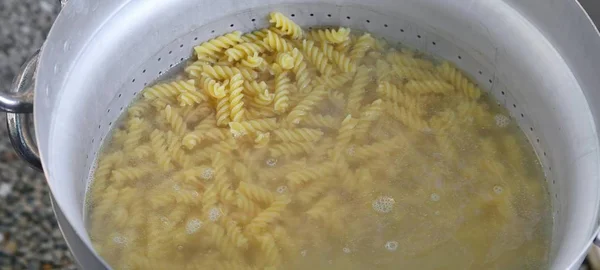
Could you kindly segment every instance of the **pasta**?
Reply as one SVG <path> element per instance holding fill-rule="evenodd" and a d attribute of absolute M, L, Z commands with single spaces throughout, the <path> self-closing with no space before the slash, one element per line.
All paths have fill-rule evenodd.
<path fill-rule="evenodd" d="M 467 97 L 477 100 L 481 95 L 481 90 L 478 88 L 471 82 L 458 70 L 449 63 L 444 61 L 441 66 L 438 67 L 438 69 L 442 77 L 443 77 L 458 89 L 464 93 Z"/>
<path fill-rule="evenodd" d="M 270 51 L 283 52 L 287 52 L 293 50 L 293 48 L 292 44 L 282 37 L 278 35 L 271 31 L 269 31 L 263 41 L 266 45 L 267 49 Z"/>
<path fill-rule="evenodd" d="M 208 77 L 214 80 L 226 80 L 230 78 L 239 73 L 243 76 L 245 80 L 252 81 L 258 77 L 258 73 L 254 70 L 242 67 L 219 66 L 217 65 L 213 66 L 209 65 L 201 65 L 202 70 L 201 75 Z"/>
<path fill-rule="evenodd" d="M 243 85 L 244 81 L 240 73 L 231 78 L 229 85 L 230 88 L 229 93 L 229 98 L 231 113 L 230 115 L 231 121 L 238 122 L 244 120 L 245 111 L 243 97 L 244 99 L 243 90 Z"/>
<path fill-rule="evenodd" d="M 303 52 L 311 63 L 317 68 L 322 75 L 330 75 L 333 71 L 333 67 L 329 62 L 325 54 L 315 45 L 313 41 L 307 40 L 302 40 L 302 48 Z"/>
<path fill-rule="evenodd" d="M 551 218 L 543 182 L 543 172 L 508 114 L 482 94 L 482 90 L 452 63 L 429 58 L 419 51 L 398 47 L 369 33 L 343 27 L 311 28 L 305 32 L 290 19 L 299 14 L 271 12 L 267 18 L 271 26 L 247 33 L 233 31 L 194 46 L 194 57 L 180 74 L 146 87 L 115 126 L 100 153 L 88 194 L 89 234 L 95 249 L 114 269 L 340 269 L 453 268 L 455 260 L 470 264 L 456 269 L 501 269 L 544 268 Z M 440 267 L 428 267 L 427 258 L 441 258 Z M 511 254 L 527 254 L 526 261 Z"/>
<path fill-rule="evenodd" d="M 311 82 L 310 75 L 307 69 L 307 65 L 304 61 L 304 57 L 302 53 L 295 47 L 292 51 L 292 56 L 294 60 L 294 64 L 293 71 L 295 73 L 297 86 L 300 91 L 305 92 Z"/>
<path fill-rule="evenodd" d="M 274 103 L 274 111 L 278 114 L 282 114 L 286 112 L 290 106 L 289 102 L 289 98 L 291 86 L 291 82 L 288 76 L 288 72 L 284 72 L 277 74 L 276 79 Z"/>
<path fill-rule="evenodd" d="M 351 60 L 351 58 L 340 52 L 334 49 L 335 48 L 327 43 L 322 43 L 320 48 L 322 52 L 326 55 L 328 59 L 337 65 L 339 69 L 343 72 L 356 72 L 356 63 Z"/>
<path fill-rule="evenodd" d="M 366 33 L 365 33 L 357 40 L 356 45 L 355 43 L 350 53 L 350 58 L 358 62 L 364 57 L 368 50 L 374 46 L 375 41 L 371 36 L 370 34 Z"/>
<path fill-rule="evenodd" d="M 225 51 L 225 55 L 229 56 L 228 57 L 228 61 L 230 62 L 239 61 L 249 56 L 252 56 L 256 54 L 264 52 L 264 48 L 255 44 L 256 43 L 240 43 Z"/>
<path fill-rule="evenodd" d="M 311 39 L 315 41 L 331 43 L 336 44 L 342 43 L 350 39 L 350 29 L 341 27 L 337 30 L 329 29 L 320 29 L 311 31 L 307 33 L 307 38 Z"/>
<path fill-rule="evenodd" d="M 273 23 L 275 27 L 282 30 L 284 32 L 292 38 L 294 39 L 298 39 L 302 37 L 303 36 L 303 32 L 301 28 L 295 23 L 280 12 L 274 12 L 270 13 L 270 23 Z"/>
<path fill-rule="evenodd" d="M 358 68 L 358 69 L 354 77 L 351 88 L 350 88 L 348 96 L 347 108 L 346 108 L 348 112 L 353 113 L 357 112 L 361 104 L 365 94 L 365 89 L 368 84 L 370 79 L 369 70 L 366 66 L 362 66 Z"/>
<path fill-rule="evenodd" d="M 323 136 L 323 132 L 319 130 L 314 129 L 302 128 L 296 129 L 280 129 L 273 131 L 274 135 L 280 140 L 284 142 L 302 142 L 317 141 Z"/>
<path fill-rule="evenodd" d="M 287 116 L 287 120 L 289 123 L 298 124 L 303 117 L 307 114 L 314 109 L 317 104 L 318 103 L 323 100 L 327 92 L 325 88 L 321 86 L 318 86 L 305 98 L 295 107 L 292 110 Z"/>
<path fill-rule="evenodd" d="M 237 31 L 232 32 L 203 43 L 193 49 L 195 50 L 196 56 L 199 60 L 206 59 L 213 59 L 217 57 L 219 53 L 223 52 L 226 49 L 230 48 L 234 46 L 238 43 L 242 41 L 241 36 L 241 32 Z"/>

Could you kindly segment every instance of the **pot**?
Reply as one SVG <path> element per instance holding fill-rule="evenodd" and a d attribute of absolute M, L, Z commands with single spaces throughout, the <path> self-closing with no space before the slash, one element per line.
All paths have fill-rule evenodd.
<path fill-rule="evenodd" d="M 85 195 L 100 147 L 121 113 L 146 85 L 191 56 L 192 47 L 202 41 L 232 30 L 249 31 L 267 25 L 266 15 L 273 9 L 291 15 L 301 26 L 322 25 L 341 25 L 363 30 L 452 61 L 469 74 L 503 106 L 507 108 L 531 142 L 543 166 L 552 202 L 554 223 L 550 259 L 550 269 L 576 269 L 598 233 L 600 194 L 600 165 L 599 138 L 596 127 L 600 122 L 600 52 L 600 34 L 577 1 L 517 0 L 468 1 L 460 0 L 375 0 L 366 2 L 358 0 L 250 0 L 246 1 L 160 0 L 72 0 L 65 4 L 39 54 L 31 59 L 17 78 L 11 93 L 0 94 L 0 109 L 7 111 L 11 138 L 17 152 L 34 166 L 43 170 L 52 192 L 54 208 L 64 235 L 79 264 L 85 269 L 108 268 L 93 250 L 85 226 Z M 31 117 L 35 124 L 35 140 L 26 126 Z"/>

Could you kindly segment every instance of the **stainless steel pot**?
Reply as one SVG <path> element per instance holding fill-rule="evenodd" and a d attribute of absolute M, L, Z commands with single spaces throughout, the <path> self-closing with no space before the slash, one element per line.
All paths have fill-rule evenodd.
<path fill-rule="evenodd" d="M 470 74 L 508 109 L 530 140 L 544 167 L 553 204 L 554 226 L 550 258 L 552 269 L 572 269 L 577 267 L 598 233 L 600 196 L 600 164 L 599 139 L 596 128 L 600 120 L 600 52 L 600 35 L 577 1 L 571 0 L 556 1 L 540 0 L 469 0 L 375 0 L 366 2 L 359 0 L 223 0 L 219 1 L 187 0 L 70 0 L 60 13 L 38 57 L 33 57 L 15 82 L 11 93 L 0 94 L 0 109 L 7 111 L 11 138 L 19 154 L 34 166 L 43 169 L 53 194 L 54 208 L 65 237 L 79 263 L 86 269 L 106 267 L 92 250 L 84 222 L 85 194 L 100 146 L 121 112 L 146 84 L 190 56 L 194 44 L 232 30 L 247 31 L 266 26 L 265 14 L 275 9 L 288 14 L 301 25 L 343 25 L 372 32 L 389 39 L 453 61 Z M 35 123 L 37 147 L 25 123 L 32 115 Z"/>

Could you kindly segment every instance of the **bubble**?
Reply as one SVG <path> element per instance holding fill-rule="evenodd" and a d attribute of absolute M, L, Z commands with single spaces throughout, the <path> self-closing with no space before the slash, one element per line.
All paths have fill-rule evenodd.
<path fill-rule="evenodd" d="M 198 219 L 194 218 L 187 222 L 186 229 L 187 234 L 192 234 L 199 230 L 202 227 L 203 223 Z"/>
<path fill-rule="evenodd" d="M 191 194 L 193 197 L 199 197 L 199 193 L 196 191 L 192 191 Z"/>
<path fill-rule="evenodd" d="M 277 186 L 276 192 L 282 194 L 288 191 L 286 190 L 288 189 L 287 186 L 279 186 L 278 188 Z"/>
<path fill-rule="evenodd" d="M 244 136 L 247 134 L 242 130 L 233 130 L 232 128 L 231 133 L 234 138 L 239 138 Z"/>
<path fill-rule="evenodd" d="M 114 243 L 121 245 L 123 245 L 127 244 L 127 238 L 119 234 L 117 234 L 112 238 L 114 239 L 112 239 Z"/>
<path fill-rule="evenodd" d="M 160 216 L 160 221 L 165 225 L 169 225 L 169 219 L 167 217 L 163 216 L 161 218 Z"/>
<path fill-rule="evenodd" d="M 307 250 L 303 250 L 300 252 L 301 256 L 305 257 L 307 254 Z"/>
<path fill-rule="evenodd" d="M 430 199 L 435 202 L 436 202 L 440 200 L 440 196 L 436 193 L 433 193 L 430 195 Z"/>
<path fill-rule="evenodd" d="M 375 211 L 381 213 L 389 213 L 393 208 L 394 203 L 395 205 L 395 200 L 391 197 L 387 196 L 380 196 L 375 200 L 373 201 L 372 206 Z"/>
<path fill-rule="evenodd" d="M 201 177 L 202 178 L 206 180 L 208 180 L 212 179 L 214 174 L 214 170 L 211 168 L 207 168 L 202 172 Z"/>
<path fill-rule="evenodd" d="M 182 189 L 181 188 L 178 184 L 174 184 L 172 187 L 174 191 L 178 192 Z"/>
<path fill-rule="evenodd" d="M 214 221 L 218 220 L 218 219 L 221 215 L 221 210 L 218 208 L 214 207 L 209 210 L 209 220 Z"/>
<path fill-rule="evenodd" d="M 498 194 L 502 194 L 503 192 L 503 188 L 500 186 L 497 185 L 493 187 L 493 189 L 494 193 Z"/>
<path fill-rule="evenodd" d="M 348 155 L 353 156 L 355 155 L 355 147 L 356 146 L 352 145 L 348 147 L 346 151 Z"/>
<path fill-rule="evenodd" d="M 395 251 L 398 247 L 398 242 L 396 241 L 389 241 L 383 246 L 389 251 Z"/>
<path fill-rule="evenodd" d="M 180 251 L 183 250 L 183 246 L 181 245 L 180 245 L 176 248 Z"/>
<path fill-rule="evenodd" d="M 503 128 L 509 125 L 510 121 L 510 120 L 507 116 L 500 114 L 498 114 L 494 117 L 496 125 L 501 128 Z"/>
<path fill-rule="evenodd" d="M 350 248 L 346 247 L 344 247 L 343 250 L 343 252 L 347 254 L 351 253 L 351 252 Z"/>
<path fill-rule="evenodd" d="M 276 166 L 277 162 L 278 162 L 278 160 L 274 158 L 273 158 L 266 160 L 266 164 L 271 167 L 272 167 Z"/>

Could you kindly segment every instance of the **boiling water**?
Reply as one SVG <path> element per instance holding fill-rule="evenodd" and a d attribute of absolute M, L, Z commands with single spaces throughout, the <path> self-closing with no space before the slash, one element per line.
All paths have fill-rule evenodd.
<path fill-rule="evenodd" d="M 220 98 L 181 106 L 176 99 L 168 101 L 169 109 L 159 99 L 143 98 L 134 102 L 104 147 L 89 194 L 89 231 L 95 248 L 111 266 L 121 269 L 446 269 L 540 269 L 547 265 L 552 218 L 543 173 L 532 148 L 507 112 L 486 95 L 474 98 L 457 86 L 448 92 L 425 89 L 410 91 L 409 82 L 422 79 L 403 74 L 398 63 L 406 63 L 411 70 L 422 70 L 443 82 L 442 64 L 410 51 L 391 48 L 378 39 L 349 78 L 339 83 L 316 78 L 320 72 L 309 65 L 311 80 L 328 86 L 327 92 L 299 122 L 285 116 L 311 93 L 296 87 L 294 70 L 288 71 L 291 79 L 290 107 L 285 114 L 254 113 L 251 93 L 245 95 L 246 118 L 273 118 L 276 124 L 257 124 L 257 130 L 218 127 L 215 118 Z M 268 91 L 275 93 L 277 69 L 265 68 L 256 80 L 266 82 Z M 356 73 L 365 71 L 367 78 L 360 94 L 352 94 L 357 83 Z M 404 98 L 387 94 L 381 88 L 386 81 L 394 85 Z M 200 79 L 199 75 L 187 69 L 174 80 Z M 347 103 L 353 95 L 360 97 L 356 109 Z M 415 61 L 394 61 L 394 55 L 414 60 L 422 66 L 411 66 Z M 262 52 L 264 60 L 272 63 L 275 53 Z M 198 89 L 205 87 L 196 81 Z"/>

